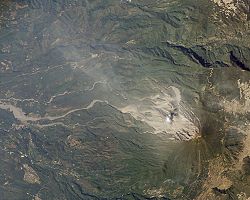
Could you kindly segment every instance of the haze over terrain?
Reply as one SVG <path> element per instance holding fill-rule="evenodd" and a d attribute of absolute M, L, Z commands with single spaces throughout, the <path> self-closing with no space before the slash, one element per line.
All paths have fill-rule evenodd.
<path fill-rule="evenodd" d="M 7 200 L 61 200 L 65 199 L 84 200 L 142 200 L 146 199 L 215 200 L 233 199 L 246 200 L 250 198 L 250 8 L 250 0 L 87 0 L 1 0 L 0 6 L 0 199 Z"/>

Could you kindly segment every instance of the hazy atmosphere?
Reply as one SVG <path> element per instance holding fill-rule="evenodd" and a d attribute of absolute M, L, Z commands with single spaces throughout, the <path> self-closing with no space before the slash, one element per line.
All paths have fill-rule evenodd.
<path fill-rule="evenodd" d="M 250 0 L 0 0 L 0 200 L 206 200 L 250 200 L 250 194 Z"/>

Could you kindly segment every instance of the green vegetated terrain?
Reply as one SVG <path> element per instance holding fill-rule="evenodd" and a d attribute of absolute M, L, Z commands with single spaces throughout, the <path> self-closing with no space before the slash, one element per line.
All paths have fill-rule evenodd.
<path fill-rule="evenodd" d="M 184 200 L 197 199 L 201 200 L 232 199 L 247 200 L 250 196 L 250 15 L 250 4 L 249 0 L 117 0 L 1 0 L 0 5 L 0 174 L 0 200 L 7 200 L 81 200 L 112 200 L 177 199 Z"/>

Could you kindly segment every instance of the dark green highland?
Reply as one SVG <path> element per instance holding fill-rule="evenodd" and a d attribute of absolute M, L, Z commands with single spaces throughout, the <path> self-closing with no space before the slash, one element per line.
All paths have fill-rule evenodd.
<path fill-rule="evenodd" d="M 250 0 L 52 0 L 0 0 L 0 200 L 169 200 L 247 200 L 250 196 Z"/>

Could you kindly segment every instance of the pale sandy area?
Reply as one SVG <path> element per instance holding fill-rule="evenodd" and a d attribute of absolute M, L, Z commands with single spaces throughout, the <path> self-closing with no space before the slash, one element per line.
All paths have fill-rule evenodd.
<path fill-rule="evenodd" d="M 154 134 L 161 133 L 165 133 L 171 135 L 174 139 L 187 140 L 197 137 L 199 132 L 198 128 L 192 121 L 193 116 L 190 115 L 191 111 L 188 110 L 181 102 L 181 95 L 179 89 L 171 86 L 157 95 L 153 96 L 149 96 L 145 98 L 139 99 L 135 103 L 119 109 L 124 113 L 129 113 L 135 118 L 146 123 L 154 129 Z M 173 120 L 169 121 L 167 117 L 176 109 L 178 110 L 177 115 L 178 116 L 174 116 Z"/>

